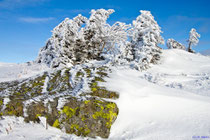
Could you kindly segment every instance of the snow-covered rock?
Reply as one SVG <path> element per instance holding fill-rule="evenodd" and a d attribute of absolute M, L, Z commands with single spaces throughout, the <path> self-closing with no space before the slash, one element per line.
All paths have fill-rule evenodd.
<path fill-rule="evenodd" d="M 41 73 L 32 77 L 24 79 L 17 79 L 14 81 L 0 82 L 0 117 L 10 116 L 23 117 L 25 122 L 33 122 L 40 123 L 40 117 L 47 117 L 45 123 L 51 126 L 58 128 L 67 133 L 85 137 L 93 137 L 99 136 L 103 138 L 108 138 L 110 133 L 111 126 L 117 118 L 118 112 L 118 107 L 112 100 L 119 98 L 119 95 L 115 92 L 107 90 L 105 87 L 99 86 L 99 82 L 105 82 L 104 78 L 108 76 L 110 69 L 105 64 L 99 65 L 89 63 L 85 65 L 77 65 L 71 68 L 55 69 Z M 2 70 L 8 68 L 3 65 Z"/>
<path fill-rule="evenodd" d="M 186 50 L 186 47 L 180 43 L 173 39 L 168 39 L 167 42 L 167 47 L 170 49 L 179 49 Z"/>

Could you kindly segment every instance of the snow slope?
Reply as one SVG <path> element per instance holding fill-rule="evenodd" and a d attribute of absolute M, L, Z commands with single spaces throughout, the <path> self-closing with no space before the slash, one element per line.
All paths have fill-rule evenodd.
<path fill-rule="evenodd" d="M 119 108 L 119 115 L 111 130 L 110 140 L 171 140 L 187 140 L 203 138 L 210 139 L 210 86 L 209 82 L 210 72 L 210 58 L 195 54 L 191 54 L 181 50 L 163 50 L 162 59 L 160 65 L 155 65 L 146 71 L 142 72 L 130 69 L 126 67 L 122 68 L 113 68 L 113 71 L 109 78 L 106 79 L 107 83 L 103 83 L 108 89 L 120 92 L 120 97 L 116 102 Z M 13 118 L 6 118 L 10 121 L 0 120 L 0 139 L 58 139 L 56 140 L 71 139 L 73 140 L 82 139 L 73 135 L 68 135 L 63 133 L 55 128 L 49 128 L 49 130 L 45 130 L 43 124 L 26 124 Z M 5 128 L 9 129 L 9 121 L 14 122 L 11 130 L 8 135 Z M 34 133 L 26 133 L 32 131 Z"/>
<path fill-rule="evenodd" d="M 0 82 L 12 81 L 13 80 L 18 80 L 26 78 L 33 76 L 34 76 L 48 70 L 50 69 L 45 65 L 32 63 L 14 64 L 16 63 L 1 63 L 0 61 Z"/>
<path fill-rule="evenodd" d="M 46 129 L 45 122 L 44 123 L 44 118 L 42 118 L 42 122 L 39 124 L 29 123 L 25 123 L 23 119 L 24 118 L 18 117 L 20 118 L 10 117 L 6 117 L 6 118 L 0 121 L 0 139 L 3 140 L 59 140 L 63 139 L 72 140 L 79 140 L 80 138 L 76 136 L 72 135 L 69 135 L 62 132 L 58 129 L 53 127 L 48 127 L 47 131 Z"/>
<path fill-rule="evenodd" d="M 162 55 L 162 64 L 153 66 L 152 68 L 147 71 L 142 73 L 141 77 L 147 80 L 156 84 L 165 86 L 184 90 L 189 91 L 193 93 L 209 96 L 210 96 L 210 58 L 202 55 L 189 53 L 185 51 L 181 50 L 164 50 L 163 54 Z"/>
<path fill-rule="evenodd" d="M 209 79 L 210 73 L 210 59 L 206 57 L 185 52 L 181 50 L 164 50 L 163 53 L 162 64 L 154 66 L 150 69 L 141 73 L 137 71 L 123 68 L 121 69 L 117 69 L 112 73 L 111 78 L 107 79 L 107 88 L 113 90 L 120 92 L 120 97 L 117 103 L 120 110 L 118 118 L 112 127 L 110 139 L 124 139 L 147 140 L 188 140 L 197 137 L 205 137 L 206 139 L 210 139 L 210 89 Z M 173 83 L 183 85 L 180 87 L 174 87 Z M 199 81 L 200 85 L 196 85 Z"/>
<path fill-rule="evenodd" d="M 210 136 L 210 98 L 205 97 L 201 96 L 181 90 L 157 85 L 140 78 L 140 73 L 132 70 L 117 70 L 108 81 L 110 85 L 107 85 L 110 89 L 120 91 L 120 98 L 117 102 L 118 106 L 120 110 L 118 117 L 112 128 L 111 135 L 111 139 L 125 139 L 148 140 L 187 140 L 192 138 L 192 136 Z"/>

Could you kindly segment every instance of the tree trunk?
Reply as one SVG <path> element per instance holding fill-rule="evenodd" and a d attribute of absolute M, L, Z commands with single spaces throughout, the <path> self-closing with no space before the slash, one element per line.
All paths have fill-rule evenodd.
<path fill-rule="evenodd" d="M 188 51 L 188 52 L 192 52 L 191 46 L 191 42 L 189 42 Z"/>
<path fill-rule="evenodd" d="M 103 43 L 103 47 L 102 45 L 101 54 L 103 51 L 106 43 L 104 41 Z"/>

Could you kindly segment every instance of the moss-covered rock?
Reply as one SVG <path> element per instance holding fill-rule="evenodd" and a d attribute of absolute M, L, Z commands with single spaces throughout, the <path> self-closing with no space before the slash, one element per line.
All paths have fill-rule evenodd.
<path fill-rule="evenodd" d="M 55 123 L 55 121 L 59 119 L 59 110 L 57 109 L 58 103 L 58 98 L 56 98 L 52 101 L 49 101 L 47 105 L 48 105 L 49 110 L 47 110 L 47 123 L 50 125 L 55 127 L 55 124 L 58 129 L 58 127 Z"/>
<path fill-rule="evenodd" d="M 9 87 L 8 86 L 8 90 L 10 93 L 9 97 L 10 95 L 11 100 L 18 99 L 26 100 L 32 98 L 32 97 L 36 97 L 42 95 L 42 92 L 46 76 L 46 74 L 41 75 L 43 76 L 39 76 L 33 79 L 31 79 L 21 82 L 16 85 Z"/>
<path fill-rule="evenodd" d="M 10 101 L 7 105 L 6 103 L 6 107 L 3 111 L 3 115 L 10 116 L 14 116 L 21 117 L 19 116 L 23 117 L 23 112 L 24 114 L 23 109 L 23 100 L 19 99 L 14 99 L 16 100 L 10 100 Z"/>
<path fill-rule="evenodd" d="M 116 99 L 119 98 L 119 94 L 115 92 L 111 91 L 109 91 L 104 87 L 99 86 L 99 83 L 97 82 L 106 82 L 102 79 L 104 78 L 99 77 L 95 77 L 95 78 L 92 82 L 91 84 L 90 82 L 91 93 L 89 93 L 89 95 L 94 96 L 96 96 L 102 98 Z"/>
<path fill-rule="evenodd" d="M 70 69 L 65 69 L 63 74 L 62 76 L 62 71 L 60 70 L 56 72 L 55 73 L 50 75 L 50 80 L 49 80 L 47 89 L 50 93 L 51 94 L 56 94 L 56 92 L 61 92 L 68 91 L 72 90 L 72 88 L 69 82 L 70 75 L 69 70 Z"/>
<path fill-rule="evenodd" d="M 115 99 L 120 96 L 115 92 L 107 90 L 105 87 L 100 86 L 99 82 L 105 82 L 105 77 L 108 77 L 108 73 L 109 69 L 106 67 L 92 68 L 94 67 L 90 67 L 77 70 L 75 74 L 75 79 L 72 80 L 74 85 L 70 85 L 72 76 L 69 69 L 64 69 L 56 71 L 52 73 L 45 73 L 36 77 L 27 79 L 20 81 L 0 83 L 0 94 L 8 93 L 4 96 L 0 97 L 0 115 L 19 116 L 24 117 L 25 121 L 28 122 L 32 121 L 37 123 L 41 122 L 40 121 L 39 117 L 46 117 L 47 122 L 49 125 L 66 131 L 66 133 L 75 134 L 79 136 L 84 136 L 95 138 L 93 137 L 99 136 L 103 138 L 108 138 L 110 131 L 111 126 L 116 119 L 119 111 L 117 106 L 115 103 L 107 101 L 103 98 Z M 79 97 L 75 97 L 70 93 L 74 91 L 74 87 L 78 88 L 79 82 L 82 82 L 84 77 L 91 80 L 87 81 L 91 92 L 84 92 Z M 58 111 L 59 99 L 64 97 L 65 101 L 64 106 L 59 107 L 60 109 Z M 5 107 L 3 111 L 3 101 L 5 97 L 9 97 L 10 100 Z"/>
<path fill-rule="evenodd" d="M 84 72 L 85 71 L 88 78 L 91 77 L 91 69 L 87 68 L 84 68 Z"/>
<path fill-rule="evenodd" d="M 47 107 L 44 106 L 43 102 L 36 102 L 31 103 L 31 104 L 27 106 L 27 117 L 25 117 L 25 121 L 28 122 L 30 121 L 37 122 L 39 123 L 40 121 L 39 117 L 43 116 L 46 117 L 47 115 Z"/>
<path fill-rule="evenodd" d="M 116 99 L 119 98 L 119 94 L 118 94 L 115 92 L 109 91 L 102 87 L 95 87 L 91 88 L 92 92 L 90 93 L 88 93 L 92 96 L 96 96 L 102 98 Z"/>
<path fill-rule="evenodd" d="M 4 82 L 0 83 L 0 92 L 4 90 L 10 88 L 8 87 L 13 87 L 17 85 L 18 85 L 19 82 L 17 81 L 13 81 L 9 82 Z"/>
<path fill-rule="evenodd" d="M 92 137 L 99 136 L 103 138 L 108 138 L 110 131 L 111 125 L 113 124 L 117 117 L 118 111 L 117 105 L 116 104 L 112 102 L 108 102 L 104 100 L 100 100 L 93 98 L 84 101 L 80 101 L 74 98 L 69 98 L 67 103 L 65 104 L 60 113 L 59 119 L 55 120 L 53 126 L 58 127 L 62 129 L 65 129 L 67 133 L 73 133 L 79 136 L 85 136 Z"/>
<path fill-rule="evenodd" d="M 4 102 L 3 98 L 0 97 L 0 116 L 4 115 L 3 114 L 2 107 L 3 109 L 3 102 Z"/>

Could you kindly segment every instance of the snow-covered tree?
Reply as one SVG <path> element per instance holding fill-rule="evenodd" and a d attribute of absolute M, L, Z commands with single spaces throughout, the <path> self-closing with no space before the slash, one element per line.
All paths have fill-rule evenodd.
<path fill-rule="evenodd" d="M 155 63 L 159 59 L 160 49 L 157 45 L 164 43 L 163 39 L 160 34 L 161 32 L 160 28 L 154 18 L 149 11 L 140 11 L 141 13 L 133 23 L 132 29 L 131 26 L 121 22 L 117 22 L 112 25 L 107 24 L 107 20 L 114 11 L 113 9 L 99 9 L 97 10 L 91 10 L 91 14 L 89 19 L 80 15 L 72 19 L 67 18 L 61 23 L 56 27 L 52 30 L 52 37 L 48 41 L 45 47 L 40 50 L 37 60 L 38 63 L 45 63 L 52 67 L 80 64 L 87 62 L 91 60 L 100 60 L 108 58 L 111 62 L 119 64 L 126 63 L 130 61 L 134 62 L 135 66 L 139 69 L 145 68 L 149 63 Z M 131 35 L 131 39 L 126 38 Z"/>
<path fill-rule="evenodd" d="M 113 25 L 112 26 L 107 23 L 107 20 L 109 17 L 114 11 L 113 9 L 106 10 L 104 9 L 100 9 L 96 10 L 91 10 L 91 15 L 86 25 L 84 32 L 85 39 L 86 39 L 88 44 L 86 45 L 90 46 L 89 51 L 92 51 L 93 55 L 100 56 L 103 51 L 109 51 L 114 48 L 116 44 L 123 42 L 125 42 L 127 39 L 127 35 L 126 30 L 131 26 L 124 24 L 126 23 L 117 22 Z"/>
<path fill-rule="evenodd" d="M 185 50 L 186 48 L 186 47 L 177 41 L 173 39 L 168 39 L 167 42 L 167 47 L 170 49 L 180 49 Z"/>
<path fill-rule="evenodd" d="M 124 47 L 127 40 L 127 31 L 129 27 L 130 29 L 130 25 L 126 25 L 126 24 L 121 22 L 117 22 L 111 26 L 107 22 L 108 17 L 115 11 L 112 9 L 107 10 L 103 9 L 99 9 L 97 10 L 91 10 L 91 15 L 88 21 L 84 30 L 84 37 L 86 41 L 88 48 L 89 53 L 90 55 L 91 53 L 90 58 L 94 59 L 101 58 L 101 56 L 106 57 L 112 57 L 113 60 L 114 58 L 119 57 L 120 47 L 121 49 L 123 45 Z"/>
<path fill-rule="evenodd" d="M 108 59 L 112 59 L 113 62 L 116 63 L 120 64 L 121 63 L 125 60 L 129 59 L 129 54 L 130 56 L 129 49 L 127 46 L 128 42 L 129 44 L 127 37 L 127 31 L 131 26 L 121 22 L 116 22 L 116 23 L 111 26 L 109 25 L 108 24 L 107 29 L 104 38 L 105 44 L 102 45 L 104 45 L 102 48 L 102 52 L 105 56 L 106 57 L 111 57 Z"/>
<path fill-rule="evenodd" d="M 164 44 L 164 40 L 161 35 L 162 32 L 161 29 L 155 20 L 150 11 L 146 11 L 142 10 L 139 12 L 141 13 L 133 22 L 133 28 L 131 31 L 131 41 L 132 45 L 135 64 L 134 64 L 137 69 L 145 69 L 148 65 L 150 63 L 156 63 L 156 61 L 160 58 L 159 54 L 161 53 L 160 49 L 158 46 L 158 44 Z"/>
<path fill-rule="evenodd" d="M 76 42 L 77 44 L 78 40 L 82 40 L 82 35 L 80 34 L 81 26 L 82 24 L 86 22 L 87 19 L 81 15 L 79 15 L 73 19 L 74 20 L 67 18 L 52 30 L 52 37 L 48 40 L 46 46 L 41 49 L 39 53 L 39 55 L 37 59 L 37 62 L 41 63 L 45 63 L 49 65 L 51 67 L 56 67 L 62 64 L 64 65 L 68 64 L 72 64 L 73 62 L 77 60 L 77 49 Z"/>
<path fill-rule="evenodd" d="M 102 53 L 109 53 L 110 57 L 110 51 L 119 53 L 119 47 L 115 46 L 122 46 L 126 43 L 127 39 L 127 35 L 126 31 L 131 26 L 124 24 L 126 23 L 117 22 L 112 26 L 107 23 L 107 20 L 110 14 L 111 14 L 115 11 L 111 9 L 107 10 L 103 9 L 96 10 L 92 10 L 91 15 L 89 19 L 80 15 L 79 15 L 72 20 L 67 18 L 61 23 L 56 27 L 52 30 L 52 37 L 48 41 L 45 47 L 41 49 L 38 57 L 37 62 L 42 63 L 42 62 L 47 64 L 51 67 L 56 67 L 62 65 L 70 64 L 75 65 L 73 64 L 83 63 L 94 59 L 101 60 L 103 57 Z M 112 51 L 118 47 L 118 51 Z M 81 25 L 85 22 L 84 26 Z"/>
<path fill-rule="evenodd" d="M 199 40 L 198 38 L 200 38 L 200 34 L 197 33 L 196 29 L 192 28 L 190 32 L 189 38 L 188 42 L 189 42 L 188 50 L 189 52 L 193 52 L 193 49 L 192 51 L 191 46 L 196 46 L 198 44 Z"/>
<path fill-rule="evenodd" d="M 111 9 L 107 10 L 103 9 L 99 9 L 97 10 L 91 10 L 91 15 L 86 25 L 84 32 L 85 39 L 86 39 L 89 47 L 89 51 L 91 51 L 91 54 L 95 55 L 97 58 L 100 54 L 102 49 L 105 45 L 105 37 L 107 32 L 106 32 L 108 24 L 106 22 L 109 17 L 109 16 L 115 11 Z M 94 57 L 93 55 L 92 57 Z"/>

